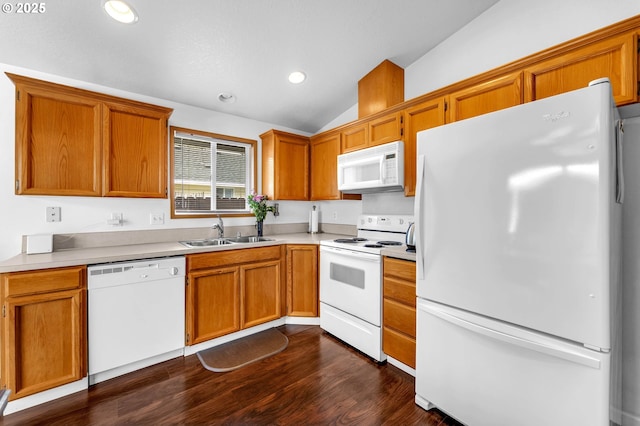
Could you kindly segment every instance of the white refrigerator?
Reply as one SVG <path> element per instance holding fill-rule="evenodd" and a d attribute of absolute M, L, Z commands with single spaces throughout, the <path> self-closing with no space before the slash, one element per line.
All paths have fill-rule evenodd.
<path fill-rule="evenodd" d="M 609 425 L 609 420 L 620 424 L 620 307 L 619 278 L 621 206 L 623 194 L 622 157 L 622 127 L 607 78 L 578 90 L 420 132 L 418 136 L 417 182 L 415 208 L 417 244 L 417 318 L 416 403 L 427 410 L 434 406 L 467 425 Z"/>

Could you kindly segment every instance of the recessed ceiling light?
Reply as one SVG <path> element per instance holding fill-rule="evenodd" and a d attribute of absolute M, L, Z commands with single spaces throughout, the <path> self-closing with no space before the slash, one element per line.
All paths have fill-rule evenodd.
<path fill-rule="evenodd" d="M 306 77 L 305 73 L 304 73 L 300 71 L 295 71 L 290 74 L 288 78 L 291 83 L 296 84 L 303 83 L 301 82 L 305 81 Z"/>
<path fill-rule="evenodd" d="M 232 94 L 227 92 L 223 92 L 218 95 L 218 99 L 220 102 L 227 103 L 233 103 L 236 101 L 236 97 Z"/>
<path fill-rule="evenodd" d="M 121 0 L 108 0 L 104 2 L 104 8 L 107 13 L 114 19 L 122 23 L 134 23 L 138 21 L 138 16 L 134 9 L 130 5 L 125 2 Z"/>

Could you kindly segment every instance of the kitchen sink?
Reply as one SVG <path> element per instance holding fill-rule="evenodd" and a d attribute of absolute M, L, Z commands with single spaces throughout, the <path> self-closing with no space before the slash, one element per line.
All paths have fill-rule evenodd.
<path fill-rule="evenodd" d="M 252 236 L 240 236 L 242 237 L 227 238 L 225 239 L 233 243 L 248 243 L 257 242 L 274 241 L 273 239 L 264 237 Z"/>
<path fill-rule="evenodd" d="M 227 239 L 201 239 L 197 240 L 180 241 L 180 243 L 190 248 L 205 247 L 217 246 L 226 245 L 232 244 L 232 242 Z"/>

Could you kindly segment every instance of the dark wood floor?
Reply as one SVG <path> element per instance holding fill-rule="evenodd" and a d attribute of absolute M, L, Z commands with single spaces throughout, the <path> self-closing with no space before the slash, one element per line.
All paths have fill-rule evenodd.
<path fill-rule="evenodd" d="M 100 383 L 87 390 L 1 418 L 0 425 L 37 425 L 190 424 L 323 425 L 330 424 L 378 425 L 424 425 L 441 426 L 458 425 L 455 421 L 437 410 L 425 411 L 414 404 L 414 378 L 389 364 L 379 365 L 326 333 L 316 326 L 287 325 L 277 328 L 289 337 L 289 345 L 283 352 L 235 371 L 224 373 L 213 373 L 203 368 L 195 355 L 179 358 Z"/>

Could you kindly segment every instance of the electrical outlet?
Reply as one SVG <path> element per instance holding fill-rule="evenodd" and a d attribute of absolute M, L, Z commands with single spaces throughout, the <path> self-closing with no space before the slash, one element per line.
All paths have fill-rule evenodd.
<path fill-rule="evenodd" d="M 333 211 L 332 214 L 332 220 L 334 220 L 334 221 L 338 219 L 338 213 L 337 211 Z"/>
<path fill-rule="evenodd" d="M 164 224 L 164 213 L 151 213 L 150 216 L 150 224 L 153 225 L 160 225 Z"/>
<path fill-rule="evenodd" d="M 61 208 L 59 207 L 47 207 L 46 210 L 46 218 L 47 222 L 60 222 L 61 220 Z"/>
<path fill-rule="evenodd" d="M 108 225 L 120 226 L 122 225 L 124 221 L 122 213 L 111 213 L 110 217 L 111 218 L 107 220 Z"/>

